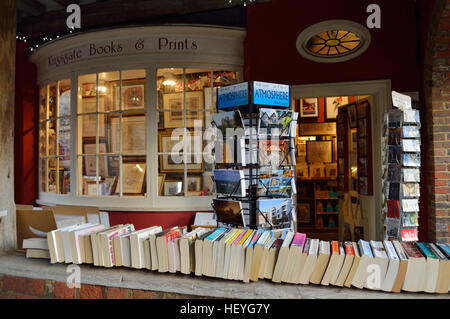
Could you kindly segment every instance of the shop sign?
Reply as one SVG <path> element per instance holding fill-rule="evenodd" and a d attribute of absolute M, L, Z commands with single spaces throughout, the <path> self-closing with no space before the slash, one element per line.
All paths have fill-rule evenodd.
<path fill-rule="evenodd" d="M 261 82 L 253 81 L 253 103 L 259 105 L 263 105 L 285 107 L 290 107 L 290 96 L 289 85 Z"/>
<path fill-rule="evenodd" d="M 241 83 L 224 87 L 219 87 L 217 93 L 218 97 L 217 98 L 217 106 L 219 110 L 222 109 L 228 108 L 245 105 L 249 105 L 249 95 L 248 82 L 243 82 L 245 83 Z"/>

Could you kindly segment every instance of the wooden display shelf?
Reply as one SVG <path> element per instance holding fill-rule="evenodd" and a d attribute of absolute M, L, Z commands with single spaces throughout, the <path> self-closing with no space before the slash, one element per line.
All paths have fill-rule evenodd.
<path fill-rule="evenodd" d="M 337 177 L 297 177 L 298 180 L 303 181 L 333 181 L 337 180 Z"/>
<path fill-rule="evenodd" d="M 316 212 L 316 215 L 326 215 L 335 214 L 339 214 L 339 212 Z"/>

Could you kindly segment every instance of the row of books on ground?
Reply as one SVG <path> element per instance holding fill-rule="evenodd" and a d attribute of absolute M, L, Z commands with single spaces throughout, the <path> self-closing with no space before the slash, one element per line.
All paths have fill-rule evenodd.
<path fill-rule="evenodd" d="M 161 225 L 135 231 L 133 224 L 119 225 L 107 228 L 103 225 L 95 224 L 81 224 L 51 231 L 47 235 L 48 246 L 51 263 L 63 262 L 80 264 L 85 263 L 106 267 L 121 266 L 164 272 L 190 274 L 249 282 L 264 279 L 295 284 L 316 284 L 363 288 L 393 292 L 407 291 L 412 292 L 448 293 L 450 286 L 450 245 L 445 244 L 386 241 L 331 242 L 308 238 L 304 234 L 287 229 L 271 230 L 221 227 L 212 229 L 199 227 L 187 233 L 186 226 L 163 230 Z"/>

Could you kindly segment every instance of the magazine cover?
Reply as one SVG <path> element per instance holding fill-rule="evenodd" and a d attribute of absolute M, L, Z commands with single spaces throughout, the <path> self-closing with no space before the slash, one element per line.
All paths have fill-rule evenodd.
<path fill-rule="evenodd" d="M 244 172 L 241 170 L 228 170 L 222 169 L 224 170 L 214 170 L 214 178 L 216 186 L 216 192 L 219 194 L 226 195 L 246 196 L 246 192 L 244 176 Z"/>
<path fill-rule="evenodd" d="M 291 124 L 297 120 L 297 113 L 289 110 L 282 110 L 262 108 L 260 110 L 258 126 L 258 135 L 285 136 L 289 136 L 290 132 Z"/>
<path fill-rule="evenodd" d="M 266 166 L 270 166 L 274 167 L 286 165 L 293 165 L 292 155 L 289 149 L 288 141 L 284 140 L 259 140 L 259 163 L 261 167 Z"/>
<path fill-rule="evenodd" d="M 258 223 L 260 228 L 269 228 L 271 224 L 274 229 L 278 229 L 287 228 L 291 226 L 293 207 L 294 209 L 292 198 L 280 199 L 259 199 L 257 202 L 257 207 L 259 211 Z"/>
<path fill-rule="evenodd" d="M 217 222 L 228 224 L 246 226 L 244 216 L 242 213 L 242 207 L 240 201 L 227 200 L 217 199 L 213 199 L 213 204 L 214 208 L 217 218 Z"/>

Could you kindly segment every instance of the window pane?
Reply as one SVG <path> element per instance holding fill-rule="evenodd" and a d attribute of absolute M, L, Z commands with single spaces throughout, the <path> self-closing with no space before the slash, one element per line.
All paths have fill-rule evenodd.
<path fill-rule="evenodd" d="M 59 81 L 59 108 L 58 117 L 70 116 L 71 114 L 71 98 L 70 83 L 70 79 L 64 79 L 66 80 Z"/>
<path fill-rule="evenodd" d="M 49 156 L 56 155 L 56 120 L 52 120 L 48 122 L 48 154 Z"/>
<path fill-rule="evenodd" d="M 50 84 L 49 89 L 49 102 L 48 118 L 54 118 L 57 116 L 56 113 L 57 86 L 56 83 L 52 83 L 54 84 Z"/>
<path fill-rule="evenodd" d="M 48 190 L 46 190 L 50 193 L 56 193 L 56 158 L 49 158 L 48 161 Z"/>
<path fill-rule="evenodd" d="M 183 154 L 178 154 L 173 156 L 168 154 L 163 155 L 159 155 L 159 182 L 158 187 L 160 196 L 184 196 L 184 188 L 183 184 L 184 176 L 184 167 Z"/>
<path fill-rule="evenodd" d="M 158 108 L 163 108 L 163 94 L 178 92 L 182 92 L 184 88 L 183 83 L 183 68 L 164 68 L 162 69 L 158 69 L 157 74 L 157 89 L 159 93 L 158 96 L 159 96 L 158 103 Z"/>
<path fill-rule="evenodd" d="M 39 118 L 40 120 L 44 120 L 47 119 L 47 86 L 45 86 L 41 88 L 40 93 L 40 99 Z"/>
<path fill-rule="evenodd" d="M 90 74 L 84 75 L 79 76 L 78 81 L 78 104 L 77 109 L 78 113 L 89 113 L 96 112 L 96 74 Z"/>
<path fill-rule="evenodd" d="M 120 74 L 119 70 L 114 72 L 103 72 L 98 74 L 98 111 L 101 112 L 105 112 L 118 111 L 120 108 Z"/>
<path fill-rule="evenodd" d="M 68 117 L 64 117 L 58 120 L 58 147 L 59 155 L 66 155 L 68 158 L 70 155 L 70 149 L 71 127 L 70 118 Z"/>
<path fill-rule="evenodd" d="M 81 195 L 88 195 L 88 184 L 97 180 L 96 175 L 96 156 L 92 155 L 88 156 L 78 156 L 78 174 L 79 178 L 78 183 L 78 193 Z M 92 192 L 92 185 L 91 190 Z"/>
<path fill-rule="evenodd" d="M 122 125 L 121 129 L 122 135 L 122 144 L 123 142 L 122 151 L 123 154 L 145 154 L 146 146 L 146 138 L 145 113 L 127 113 L 122 115 Z"/>
<path fill-rule="evenodd" d="M 96 134 L 97 134 L 96 129 L 97 115 L 93 114 L 89 115 L 78 116 L 78 129 L 79 135 L 82 139 L 83 145 L 86 140 L 91 139 L 95 142 Z M 101 117 L 99 117 L 99 136 L 102 136 L 106 135 L 104 119 L 101 122 Z"/>
<path fill-rule="evenodd" d="M 122 107 L 123 110 L 128 110 L 145 109 L 145 81 L 146 77 L 145 70 L 127 70 L 122 72 L 122 85 L 121 89 Z"/>
<path fill-rule="evenodd" d="M 144 196 L 146 193 L 146 156 L 124 156 L 122 163 L 122 191 L 124 196 Z"/>
<path fill-rule="evenodd" d="M 47 174 L 47 159 L 41 159 L 40 162 L 40 191 L 42 192 L 46 192 Z"/>
<path fill-rule="evenodd" d="M 211 75 L 212 73 L 210 69 L 186 69 L 186 91 L 201 91 L 205 88 L 207 87 L 211 87 Z"/>
<path fill-rule="evenodd" d="M 59 158 L 59 193 L 62 194 L 69 194 L 70 192 L 70 161 L 68 157 L 66 158 Z"/>
<path fill-rule="evenodd" d="M 105 169 L 99 171 L 99 185 L 98 187 L 99 191 L 99 195 L 103 196 L 118 195 L 119 193 L 119 188 L 118 184 L 119 178 L 119 164 L 120 160 L 119 156 L 99 156 L 99 163 L 103 163 L 99 166 L 105 165 Z"/>
<path fill-rule="evenodd" d="M 41 122 L 39 126 L 39 152 L 40 156 L 46 156 L 47 154 L 47 139 L 46 132 L 47 122 Z"/>
<path fill-rule="evenodd" d="M 109 113 L 104 120 L 106 124 L 106 136 L 105 140 L 107 144 L 108 153 L 120 154 L 120 125 L 121 113 Z M 102 128 L 102 133 L 104 130 Z"/>

